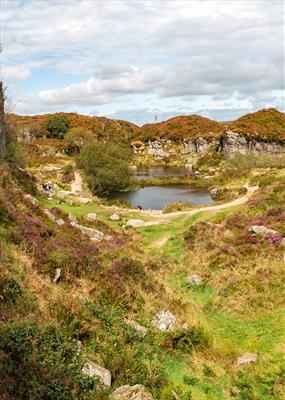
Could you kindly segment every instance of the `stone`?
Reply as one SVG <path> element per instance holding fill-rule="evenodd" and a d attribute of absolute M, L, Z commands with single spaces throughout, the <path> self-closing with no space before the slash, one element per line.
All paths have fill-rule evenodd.
<path fill-rule="evenodd" d="M 250 229 L 251 231 L 257 234 L 262 234 L 260 235 L 266 236 L 270 234 L 278 234 L 278 232 L 274 230 L 273 230 L 261 225 L 253 225 L 255 226 L 251 226 Z"/>
<path fill-rule="evenodd" d="M 122 386 L 116 389 L 113 393 L 111 398 L 114 400 L 155 400 L 152 396 L 143 385 L 139 384 L 137 384 L 133 386 L 127 385 Z"/>
<path fill-rule="evenodd" d="M 50 220 L 54 222 L 56 219 L 55 215 L 48 209 L 44 209 L 44 212 Z"/>
<path fill-rule="evenodd" d="M 70 213 L 69 215 L 68 213 L 68 219 L 71 223 L 72 222 L 76 224 L 77 222 L 77 217 Z"/>
<path fill-rule="evenodd" d="M 140 336 L 144 337 L 147 333 L 148 329 L 145 327 L 141 325 L 137 322 L 133 320 L 124 319 L 125 323 L 133 328 Z"/>
<path fill-rule="evenodd" d="M 61 274 L 61 270 L 60 268 L 56 268 L 56 273 L 54 279 L 53 278 L 53 283 L 55 284 L 60 280 Z"/>
<path fill-rule="evenodd" d="M 111 375 L 110 371 L 98 365 L 91 361 L 87 361 L 84 365 L 82 369 L 82 373 L 90 377 L 98 377 L 100 382 L 103 386 L 110 387 L 111 385 Z"/>
<path fill-rule="evenodd" d="M 91 199 L 86 197 L 77 197 L 76 199 L 79 203 L 83 204 L 87 204 L 91 202 Z"/>
<path fill-rule="evenodd" d="M 188 276 L 187 275 L 186 281 L 194 285 L 200 285 L 203 281 L 202 277 L 196 274 Z"/>
<path fill-rule="evenodd" d="M 24 198 L 31 202 L 33 205 L 38 205 L 39 202 L 36 198 L 29 194 L 25 194 L 27 195 L 24 195 Z"/>
<path fill-rule="evenodd" d="M 175 326 L 176 322 L 176 318 L 171 312 L 167 311 L 162 311 L 157 314 L 156 314 L 152 320 L 152 325 L 157 328 L 161 331 L 173 330 Z"/>
<path fill-rule="evenodd" d="M 55 221 L 58 226 L 62 226 L 66 223 L 65 222 L 62 218 L 60 218 Z"/>
<path fill-rule="evenodd" d="M 104 238 L 104 234 L 101 232 L 95 229 L 83 226 L 83 225 L 76 224 L 72 226 L 75 226 L 83 233 L 89 236 L 91 239 L 100 241 L 101 240 Z"/>
<path fill-rule="evenodd" d="M 90 221 L 96 221 L 97 217 L 97 214 L 93 212 L 94 213 L 88 213 L 86 216 L 86 218 Z"/>
<path fill-rule="evenodd" d="M 120 216 L 117 214 L 116 213 L 112 214 L 109 218 L 110 220 L 115 221 L 119 221 L 120 220 Z"/>
<path fill-rule="evenodd" d="M 127 221 L 127 226 L 134 227 L 134 228 L 136 227 L 140 227 L 144 225 L 144 221 L 143 221 L 139 219 L 132 219 Z"/>
<path fill-rule="evenodd" d="M 258 361 L 257 360 L 258 356 L 256 353 L 244 353 L 244 354 L 239 357 L 238 356 L 237 363 L 238 365 L 247 364 Z"/>

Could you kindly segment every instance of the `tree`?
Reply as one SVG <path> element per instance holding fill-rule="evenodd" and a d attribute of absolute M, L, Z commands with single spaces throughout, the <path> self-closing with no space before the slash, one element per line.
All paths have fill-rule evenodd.
<path fill-rule="evenodd" d="M 0 159 L 4 159 L 6 151 L 6 139 L 5 124 L 4 105 L 4 93 L 2 81 L 0 81 Z"/>
<path fill-rule="evenodd" d="M 63 115 L 55 115 L 50 117 L 49 117 L 47 121 L 45 122 L 45 126 L 47 130 L 47 136 L 51 138 L 59 139 L 63 139 L 67 131 L 69 126 L 69 122 L 68 118 Z"/>
<path fill-rule="evenodd" d="M 94 194 L 101 195 L 107 195 L 111 192 L 126 189 L 131 183 L 132 173 L 129 167 L 129 163 L 131 159 L 131 149 L 120 144 L 116 143 L 97 141 L 99 142 L 88 143 L 83 146 L 79 156 L 78 157 L 78 164 L 86 173 L 90 188 Z"/>
<path fill-rule="evenodd" d="M 70 154 L 78 154 L 85 143 L 89 143 L 95 140 L 95 135 L 90 131 L 82 127 L 75 127 L 71 129 L 70 129 L 65 136 L 64 141 L 65 139 L 65 148 L 69 155 Z"/>

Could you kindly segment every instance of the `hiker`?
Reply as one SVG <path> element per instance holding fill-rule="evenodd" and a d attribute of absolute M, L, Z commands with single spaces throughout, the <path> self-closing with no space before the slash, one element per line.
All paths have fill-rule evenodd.
<path fill-rule="evenodd" d="M 138 204 L 137 209 L 141 211 L 142 209 L 143 208 L 139 205 Z"/>

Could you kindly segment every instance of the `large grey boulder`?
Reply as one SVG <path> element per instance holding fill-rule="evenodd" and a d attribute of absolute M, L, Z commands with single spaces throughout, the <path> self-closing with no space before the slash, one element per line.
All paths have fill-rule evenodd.
<path fill-rule="evenodd" d="M 255 353 L 244 353 L 244 354 L 239 357 L 238 356 L 237 363 L 239 365 L 252 363 L 257 361 L 258 355 Z"/>
<path fill-rule="evenodd" d="M 87 361 L 84 365 L 82 369 L 82 373 L 90 377 L 98 377 L 101 384 L 107 387 L 111 387 L 111 375 L 110 371 L 98 365 L 91 361 Z"/>
<path fill-rule="evenodd" d="M 139 384 L 137 384 L 133 386 L 127 385 L 122 386 L 116 389 L 113 393 L 111 399 L 116 400 L 155 400 L 152 396 L 143 385 Z"/>
<path fill-rule="evenodd" d="M 161 311 L 154 316 L 152 320 L 152 325 L 157 328 L 161 331 L 173 330 L 175 326 L 176 322 L 176 317 L 169 311 Z"/>
<path fill-rule="evenodd" d="M 71 225 L 78 228 L 81 232 L 89 236 L 91 240 L 100 241 L 104 238 L 104 234 L 101 232 L 95 229 L 83 226 L 74 222 L 71 222 Z"/>

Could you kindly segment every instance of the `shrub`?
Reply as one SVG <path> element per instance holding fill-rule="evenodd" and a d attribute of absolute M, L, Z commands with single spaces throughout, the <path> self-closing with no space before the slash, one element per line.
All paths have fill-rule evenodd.
<path fill-rule="evenodd" d="M 15 323 L 0 327 L 0 388 L 3 398 L 33 399 L 37 400 L 44 399 L 49 400 L 58 399 L 62 400 L 83 399 L 86 392 L 95 388 L 97 383 L 96 379 L 90 378 L 81 374 L 82 365 L 82 361 L 75 342 L 70 338 L 59 328 L 50 325 L 42 326 L 37 325 L 34 321 L 23 321 L 25 322 Z"/>
<path fill-rule="evenodd" d="M 193 326 L 193 327 L 183 330 L 179 330 L 174 332 L 169 333 L 166 339 L 165 345 L 168 347 L 170 346 L 171 348 L 176 350 L 180 350 L 187 353 L 191 353 L 194 349 L 201 350 L 207 348 L 209 345 L 209 339 L 202 328 L 198 326 L 197 327 Z"/>
<path fill-rule="evenodd" d="M 69 119 L 62 115 L 53 115 L 48 118 L 45 122 L 45 126 L 47 130 L 47 137 L 57 139 L 63 139 L 68 129 L 69 125 Z"/>

